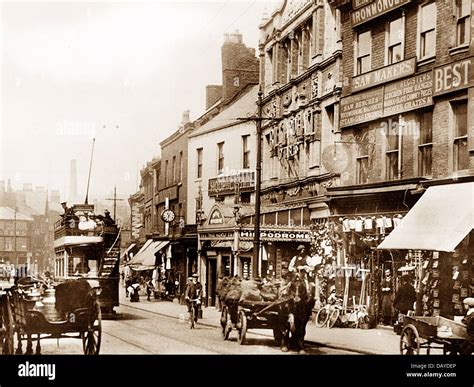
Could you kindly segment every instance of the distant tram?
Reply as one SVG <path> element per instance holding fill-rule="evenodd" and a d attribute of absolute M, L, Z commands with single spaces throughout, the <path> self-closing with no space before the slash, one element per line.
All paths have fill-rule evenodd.
<path fill-rule="evenodd" d="M 64 280 L 82 277 L 86 278 L 89 282 L 98 283 L 101 290 L 99 298 L 102 313 L 106 316 L 114 314 L 114 307 L 119 306 L 119 269 L 120 247 L 120 229 L 111 217 L 107 210 L 104 215 L 97 215 L 94 211 L 94 205 L 84 204 L 76 204 L 69 208 L 62 202 L 65 212 L 60 220 L 55 223 L 54 236 L 55 262 L 54 271 L 56 280 Z"/>

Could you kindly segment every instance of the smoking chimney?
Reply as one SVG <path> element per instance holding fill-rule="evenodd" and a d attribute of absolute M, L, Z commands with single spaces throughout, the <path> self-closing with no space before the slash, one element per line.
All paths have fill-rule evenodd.
<path fill-rule="evenodd" d="M 76 160 L 72 159 L 70 163 L 70 178 L 69 195 L 68 202 L 72 204 L 76 201 L 77 201 L 78 196 L 77 187 L 77 177 Z"/>

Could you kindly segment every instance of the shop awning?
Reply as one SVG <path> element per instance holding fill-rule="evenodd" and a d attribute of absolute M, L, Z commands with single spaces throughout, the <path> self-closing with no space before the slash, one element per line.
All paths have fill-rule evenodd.
<path fill-rule="evenodd" d="M 121 259 L 122 259 L 128 254 L 130 250 L 134 248 L 136 245 L 137 244 L 133 243 L 131 244 L 125 249 L 121 255 Z"/>
<path fill-rule="evenodd" d="M 161 250 L 166 247 L 169 243 L 169 241 L 152 241 L 145 249 L 135 255 L 129 263 L 134 269 L 138 266 L 145 266 L 151 268 L 155 266 L 155 253 Z"/>
<path fill-rule="evenodd" d="M 452 252 L 474 227 L 474 182 L 435 186 L 429 187 L 423 195 L 397 226 L 384 240 L 377 249 L 401 249 L 426 250 Z"/>

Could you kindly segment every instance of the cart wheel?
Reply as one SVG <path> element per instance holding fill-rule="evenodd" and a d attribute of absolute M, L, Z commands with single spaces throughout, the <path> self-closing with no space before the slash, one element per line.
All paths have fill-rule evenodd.
<path fill-rule="evenodd" d="M 239 337 L 238 335 L 239 342 L 242 346 L 244 344 L 247 330 L 247 318 L 244 311 L 240 311 L 239 314 L 239 327 L 240 325 L 239 332 Z"/>
<path fill-rule="evenodd" d="M 316 313 L 315 323 L 317 327 L 324 327 L 327 323 L 329 316 L 327 308 L 322 308 Z"/>
<path fill-rule="evenodd" d="M 275 341 L 278 346 L 280 346 L 282 345 L 282 341 L 283 335 L 280 329 L 274 328 L 273 329 L 273 334 Z"/>
<path fill-rule="evenodd" d="M 334 327 L 339 318 L 340 312 L 341 311 L 337 308 L 333 310 L 329 316 L 328 323 L 329 328 L 330 328 Z"/>
<path fill-rule="evenodd" d="M 443 354 L 446 355 L 458 355 L 460 354 L 460 350 L 459 346 L 455 343 L 453 342 L 449 342 L 451 343 L 445 343 L 443 347 Z"/>
<path fill-rule="evenodd" d="M 2 319 L 0 322 L 0 327 L 3 327 L 4 331 L 4 334 L 2 346 L 2 353 L 6 355 L 12 355 L 14 352 L 14 329 L 13 318 L 11 310 L 10 305 L 6 296 L 3 296 L 2 304 L 2 308 L 1 315 Z"/>
<path fill-rule="evenodd" d="M 409 324 L 403 328 L 401 335 L 400 342 L 400 350 L 401 354 L 406 355 L 420 354 L 420 340 L 418 332 L 415 326 Z"/>
<path fill-rule="evenodd" d="M 227 307 L 223 305 L 220 318 L 220 323 L 222 328 L 226 328 L 225 327 L 227 324 Z"/>
<path fill-rule="evenodd" d="M 81 334 L 83 345 L 83 350 L 85 355 L 98 355 L 100 350 L 101 338 L 101 312 L 100 305 L 96 302 L 96 312 L 89 324 L 87 331 L 81 332 Z"/>

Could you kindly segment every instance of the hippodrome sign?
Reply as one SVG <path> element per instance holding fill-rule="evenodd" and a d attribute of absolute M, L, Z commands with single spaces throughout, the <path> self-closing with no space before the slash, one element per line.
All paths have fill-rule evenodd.
<path fill-rule="evenodd" d="M 260 230 L 260 240 L 265 241 L 293 241 L 310 242 L 311 238 L 311 232 L 308 230 Z M 253 240 L 255 233 L 251 230 L 240 230 L 240 238 L 243 240 Z"/>

